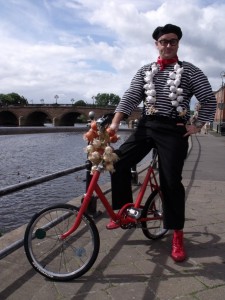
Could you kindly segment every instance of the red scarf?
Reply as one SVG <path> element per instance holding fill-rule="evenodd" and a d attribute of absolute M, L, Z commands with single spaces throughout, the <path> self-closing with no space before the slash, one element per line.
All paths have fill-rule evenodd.
<path fill-rule="evenodd" d="M 157 63 L 158 65 L 159 63 L 160 69 L 161 70 L 162 70 L 168 65 L 178 62 L 178 57 L 176 56 L 175 58 L 169 59 L 163 59 L 159 57 L 158 56 Z"/>

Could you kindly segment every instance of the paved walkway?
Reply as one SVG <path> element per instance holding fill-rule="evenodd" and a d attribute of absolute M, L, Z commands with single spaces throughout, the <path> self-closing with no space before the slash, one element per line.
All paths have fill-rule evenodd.
<path fill-rule="evenodd" d="M 183 176 L 187 196 L 186 209 L 185 244 L 189 257 L 184 263 L 174 263 L 169 255 L 170 251 L 172 234 L 168 233 L 162 240 L 156 241 L 147 240 L 140 229 L 126 231 L 119 229 L 112 231 L 108 231 L 104 228 L 108 221 L 104 213 L 96 222 L 100 233 L 101 245 L 99 256 L 92 269 L 82 277 L 71 282 L 61 283 L 49 281 L 33 271 L 24 254 L 23 247 L 0 261 L 0 299 L 21 300 L 73 299 L 77 300 L 90 299 L 113 300 L 124 299 L 149 300 L 153 299 L 162 300 L 176 299 L 189 300 L 194 299 L 200 300 L 205 299 L 222 300 L 225 296 L 225 169 L 224 157 L 225 151 L 225 137 L 199 134 L 192 138 L 192 148 L 185 164 Z M 23 227 L 0 239 L 0 249 L 23 234 Z"/>

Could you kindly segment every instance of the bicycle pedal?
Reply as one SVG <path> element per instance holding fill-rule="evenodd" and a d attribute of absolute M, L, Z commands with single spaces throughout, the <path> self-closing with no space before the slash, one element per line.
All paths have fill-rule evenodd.
<path fill-rule="evenodd" d="M 142 209 L 136 208 L 128 208 L 127 210 L 128 216 L 132 217 L 133 218 L 138 219 L 140 218 L 142 213 Z"/>

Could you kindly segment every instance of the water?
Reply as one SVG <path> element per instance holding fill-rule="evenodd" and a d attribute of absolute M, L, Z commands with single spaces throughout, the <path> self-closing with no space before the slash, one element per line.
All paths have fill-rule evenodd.
<path fill-rule="evenodd" d="M 87 144 L 83 139 L 83 134 L 85 132 L 69 132 L 9 135 L 0 135 L 0 160 L 1 164 L 0 181 L 0 188 L 2 188 L 59 171 L 76 166 L 85 164 L 87 154 L 83 151 Z M 85 180 L 87 171 L 83 170 L 76 173 L 53 180 L 0 198 L 0 232 L 8 232 L 28 222 L 33 214 L 43 208 L 50 205 L 61 202 L 65 203 L 73 198 L 83 194 L 86 186 Z M 117 148 L 127 137 L 131 133 L 120 131 L 121 139 L 116 145 Z M 109 174 L 105 172 L 101 178 L 100 183 L 109 181 Z"/>

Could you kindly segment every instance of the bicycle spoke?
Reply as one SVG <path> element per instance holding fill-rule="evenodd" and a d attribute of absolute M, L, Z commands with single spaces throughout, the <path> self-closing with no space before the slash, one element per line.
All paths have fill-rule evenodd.
<path fill-rule="evenodd" d="M 167 231 L 167 230 L 163 228 L 163 213 L 162 200 L 160 196 L 159 190 L 155 190 L 149 197 L 146 202 L 145 206 L 143 210 L 141 221 L 142 225 L 142 230 L 145 236 L 150 239 L 157 239 L 162 237 Z"/>
<path fill-rule="evenodd" d="M 53 278 L 56 280 L 69 280 L 80 276 L 89 270 L 97 257 L 99 249 L 99 237 L 97 229 L 90 217 L 86 216 L 83 217 L 79 227 L 76 231 L 63 240 L 60 238 L 62 234 L 69 230 L 74 222 L 78 212 L 78 209 L 70 205 L 64 204 L 60 206 L 55 206 L 45 209 L 34 217 L 29 224 L 26 231 L 24 240 L 25 242 L 25 251 L 29 261 L 36 270 L 43 275 L 49 278 Z"/>

